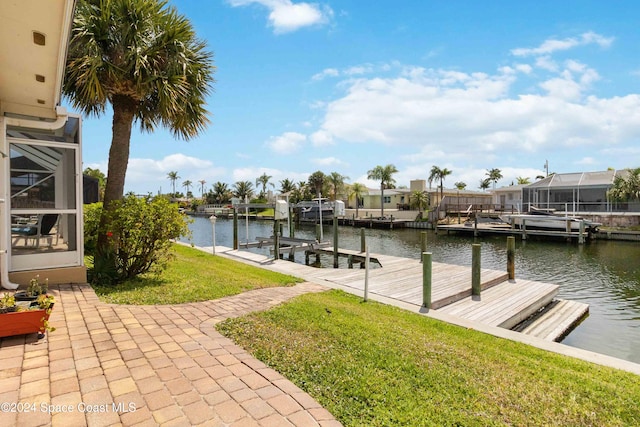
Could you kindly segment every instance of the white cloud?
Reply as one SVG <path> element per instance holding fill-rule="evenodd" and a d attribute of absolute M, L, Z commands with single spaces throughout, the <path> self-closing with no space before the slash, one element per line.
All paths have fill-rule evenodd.
<path fill-rule="evenodd" d="M 610 98 L 600 98 L 589 94 L 590 84 L 600 78 L 597 71 L 573 59 L 564 63 L 558 74 L 538 83 L 545 92 L 513 94 L 518 78 L 525 75 L 503 67 L 492 74 L 406 67 L 395 77 L 362 78 L 349 81 L 342 96 L 328 103 L 319 127 L 309 138 L 314 145 L 364 143 L 373 148 L 383 144 L 396 152 L 394 156 L 412 164 L 421 161 L 429 165 L 440 165 L 452 157 L 464 164 L 509 162 L 517 164 L 521 156 L 577 146 L 599 150 L 625 142 L 630 138 L 640 139 L 640 96 L 634 94 Z M 415 154 L 407 156 L 412 147 L 419 147 Z M 536 76 L 526 76 L 527 80 Z"/>
<path fill-rule="evenodd" d="M 299 150 L 301 146 L 305 143 L 307 139 L 306 135 L 295 132 L 286 132 L 281 135 L 276 137 L 271 137 L 267 144 L 274 152 L 281 154 L 291 154 Z"/>
<path fill-rule="evenodd" d="M 549 55 L 555 52 L 567 50 L 579 46 L 591 44 L 596 44 L 601 47 L 606 48 L 610 46 L 614 39 L 613 37 L 608 38 L 593 32 L 587 32 L 576 38 L 567 38 L 562 40 L 554 39 L 549 39 L 545 41 L 539 46 L 535 48 L 518 48 L 511 50 L 511 53 L 516 56 L 530 56 Z"/>
<path fill-rule="evenodd" d="M 592 165 L 596 163 L 595 159 L 592 157 L 583 157 L 575 162 L 576 164 L 581 165 Z"/>
<path fill-rule="evenodd" d="M 332 135 L 328 132 L 320 130 L 313 133 L 310 137 L 313 145 L 317 147 L 332 145 L 334 144 Z"/>
<path fill-rule="evenodd" d="M 346 163 L 334 157 L 328 157 L 324 158 L 318 158 L 312 159 L 312 162 L 318 165 L 323 166 L 342 166 L 346 165 Z"/>
<path fill-rule="evenodd" d="M 176 190 L 182 191 L 181 183 L 188 180 L 195 182 L 202 179 L 209 181 L 214 177 L 223 175 L 226 170 L 222 167 L 215 167 L 211 161 L 185 155 L 181 153 L 175 153 L 167 156 L 159 160 L 147 158 L 130 158 L 128 164 L 125 191 L 130 191 L 131 185 L 135 185 L 134 191 L 152 192 L 161 191 L 165 192 L 169 190 L 171 184 L 167 178 L 167 174 L 172 171 L 177 171 L 180 178 L 176 185 Z"/>
<path fill-rule="evenodd" d="M 269 24 L 277 34 L 283 33 L 292 32 L 304 27 L 327 24 L 333 18 L 333 11 L 329 6 L 303 2 L 298 3 L 294 3 L 290 0 L 229 0 L 229 4 L 234 7 L 258 4 L 266 7 L 269 11 Z"/>
<path fill-rule="evenodd" d="M 333 68 L 328 68 L 312 76 L 312 80 L 317 81 L 322 80 L 326 77 L 336 77 L 339 75 L 339 71 L 337 69 Z"/>

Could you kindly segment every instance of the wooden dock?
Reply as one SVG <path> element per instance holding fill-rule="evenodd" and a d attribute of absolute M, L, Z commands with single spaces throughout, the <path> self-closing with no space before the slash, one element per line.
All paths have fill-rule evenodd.
<path fill-rule="evenodd" d="M 432 310 L 487 325 L 511 329 L 527 321 L 527 327 L 520 328 L 522 333 L 538 336 L 548 340 L 557 340 L 563 337 L 571 327 L 582 319 L 588 310 L 588 304 L 556 304 L 545 312 L 545 307 L 551 306 L 558 291 L 558 285 L 522 279 L 509 280 L 506 272 L 481 268 L 481 294 L 480 298 L 471 296 L 471 267 L 433 262 L 432 267 Z M 419 260 L 379 254 L 370 254 L 370 259 L 378 262 L 381 267 L 368 269 L 368 293 L 414 305 L 418 310 L 422 304 L 422 265 Z M 324 282 L 355 294 L 364 294 L 365 269 L 317 268 L 289 261 L 269 259 L 262 255 L 249 252 L 227 250 L 226 254 L 263 265 L 268 264 L 270 269 L 320 283 Z M 340 249 L 342 256 L 365 256 L 360 252 Z M 327 248 L 316 248 L 317 253 L 332 255 L 333 251 Z M 534 320 L 537 313 L 541 319 Z"/>
<path fill-rule="evenodd" d="M 576 240 L 580 243 L 584 243 L 584 241 L 593 238 L 592 233 L 585 231 L 581 233 L 577 231 L 561 231 L 551 230 L 529 229 L 523 229 L 513 228 L 507 224 L 491 223 L 476 223 L 469 222 L 461 224 L 438 225 L 436 228 L 436 233 L 444 231 L 448 233 L 452 232 L 461 233 L 469 233 L 478 236 L 485 234 L 502 234 L 519 236 L 524 240 L 531 236 L 538 236 L 560 238 L 571 240 Z"/>

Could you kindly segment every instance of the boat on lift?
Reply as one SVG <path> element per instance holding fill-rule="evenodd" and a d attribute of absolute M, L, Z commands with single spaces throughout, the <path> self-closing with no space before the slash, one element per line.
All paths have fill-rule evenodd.
<path fill-rule="evenodd" d="M 500 215 L 501 220 L 515 228 L 520 229 L 524 226 L 529 229 L 534 229 L 579 232 L 582 222 L 583 230 L 589 232 L 595 232 L 601 224 L 584 218 L 579 216 L 564 214 L 558 214 L 551 210 L 538 209 L 533 207 L 527 213 L 507 214 Z"/>

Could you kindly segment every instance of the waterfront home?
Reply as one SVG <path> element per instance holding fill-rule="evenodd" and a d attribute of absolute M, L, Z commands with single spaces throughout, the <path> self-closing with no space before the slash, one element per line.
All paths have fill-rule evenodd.
<path fill-rule="evenodd" d="M 614 203 L 608 197 L 607 193 L 612 187 L 616 176 L 626 176 L 627 170 L 608 170 L 604 171 L 568 173 L 560 173 L 554 174 L 522 188 L 522 194 L 523 205 L 525 211 L 531 206 L 559 211 L 578 212 L 637 212 L 639 207 L 637 203 Z"/>
<path fill-rule="evenodd" d="M 83 233 L 81 135 L 81 118 L 66 111 L 60 104 L 67 48 L 75 4 L 73 0 L 22 0 L 18 2 L 3 2 L 0 19 L 0 146 L 0 269 L 2 286 L 11 289 L 28 282 L 38 274 L 52 283 L 69 283 L 86 282 L 86 271 L 83 261 Z"/>

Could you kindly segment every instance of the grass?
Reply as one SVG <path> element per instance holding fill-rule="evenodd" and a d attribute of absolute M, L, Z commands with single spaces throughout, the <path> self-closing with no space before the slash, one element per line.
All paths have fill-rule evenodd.
<path fill-rule="evenodd" d="M 216 299 L 237 294 L 254 289 L 279 286 L 288 286 L 301 281 L 294 277 L 269 271 L 212 255 L 193 248 L 180 245 L 173 245 L 175 258 L 160 275 L 149 273 L 115 286 L 93 286 L 101 300 L 108 303 L 149 305 L 160 304 L 175 304 Z"/>
<path fill-rule="evenodd" d="M 378 303 L 362 303 L 358 298 L 336 290 L 324 293 L 304 295 L 268 311 L 228 320 L 218 325 L 220 331 L 308 392 L 346 426 L 513 425 L 615 426 L 640 425 L 640 382 L 635 375 L 547 352 L 532 347 L 451 325 Z"/>

